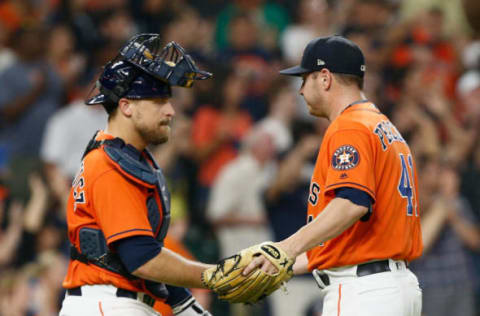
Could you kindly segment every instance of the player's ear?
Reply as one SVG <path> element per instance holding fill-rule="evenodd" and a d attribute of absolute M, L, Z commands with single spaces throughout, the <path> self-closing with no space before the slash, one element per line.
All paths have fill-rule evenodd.
<path fill-rule="evenodd" d="M 129 100 L 125 98 L 121 98 L 118 102 L 118 107 L 120 111 L 123 115 L 127 117 L 131 117 L 133 113 L 133 103 Z"/>
<path fill-rule="evenodd" d="M 332 81 L 332 74 L 329 70 L 324 68 L 319 72 L 319 76 L 320 84 L 324 89 L 324 90 L 328 90 L 330 88 Z"/>

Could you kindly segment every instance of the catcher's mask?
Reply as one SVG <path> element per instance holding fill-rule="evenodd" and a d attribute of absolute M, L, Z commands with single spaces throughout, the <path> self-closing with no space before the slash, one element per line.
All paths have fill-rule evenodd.
<path fill-rule="evenodd" d="M 131 39 L 119 52 L 117 56 L 105 66 L 102 74 L 96 84 L 99 89 L 99 94 L 87 100 L 86 104 L 90 105 L 108 102 L 117 103 L 120 98 L 139 99 L 171 96 L 171 86 L 192 87 L 195 80 L 202 80 L 210 78 L 213 74 L 201 70 L 196 66 L 192 58 L 187 54 L 181 46 L 174 42 L 170 42 L 163 49 L 158 34 L 139 34 Z"/>

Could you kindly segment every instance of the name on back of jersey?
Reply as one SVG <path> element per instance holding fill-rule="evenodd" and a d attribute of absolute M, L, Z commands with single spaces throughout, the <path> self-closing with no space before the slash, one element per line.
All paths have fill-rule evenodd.
<path fill-rule="evenodd" d="M 86 203 L 86 199 L 84 189 L 85 185 L 85 181 L 83 173 L 84 173 L 84 163 L 82 160 L 81 165 L 81 166 L 74 179 L 72 183 L 72 191 L 74 202 L 74 211 L 76 211 L 77 205 Z"/>
<path fill-rule="evenodd" d="M 405 143 L 405 141 L 398 130 L 397 129 L 390 121 L 385 120 L 378 123 L 375 128 L 374 132 L 378 137 L 381 143 L 383 151 L 386 151 L 389 145 L 390 145 L 394 142 L 400 142 Z"/>

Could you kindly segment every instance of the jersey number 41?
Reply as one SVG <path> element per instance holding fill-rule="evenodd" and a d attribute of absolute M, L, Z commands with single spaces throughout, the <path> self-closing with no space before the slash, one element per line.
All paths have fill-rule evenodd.
<path fill-rule="evenodd" d="M 413 216 L 413 209 L 415 209 L 415 216 L 418 216 L 417 198 L 415 195 L 414 171 L 413 166 L 412 156 L 400 154 L 401 168 L 401 175 L 398 186 L 398 190 L 401 197 L 407 200 L 407 206 L 406 208 L 407 216 Z"/>

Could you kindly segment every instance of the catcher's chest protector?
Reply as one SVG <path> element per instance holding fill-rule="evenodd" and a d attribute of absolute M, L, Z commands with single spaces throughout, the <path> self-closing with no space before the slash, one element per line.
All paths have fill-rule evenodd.
<path fill-rule="evenodd" d="M 149 152 L 145 151 L 149 160 L 153 163 L 153 167 L 147 162 L 142 162 L 134 158 L 127 153 L 128 147 L 114 144 L 120 143 L 115 140 L 105 141 L 106 144 L 103 149 L 112 162 L 122 174 L 140 185 L 147 187 L 153 193 L 147 200 L 148 218 L 156 239 L 163 245 L 163 241 L 167 233 L 170 222 L 170 194 L 167 188 L 166 181 L 160 169 Z"/>
<path fill-rule="evenodd" d="M 170 221 L 170 194 L 167 188 L 165 179 L 160 169 L 149 152 L 145 150 L 147 158 L 152 162 L 152 166 L 144 159 L 136 159 L 130 152 L 134 149 L 130 146 L 127 147 L 121 139 L 117 139 L 98 141 L 93 138 L 90 142 L 84 155 L 95 149 L 103 150 L 109 160 L 121 174 L 138 185 L 145 187 L 151 193 L 146 201 L 149 222 L 155 237 L 162 245 L 168 229 Z M 129 274 L 123 265 L 119 257 L 108 249 L 104 235 L 101 230 L 90 228 L 81 228 L 79 234 L 80 254 L 73 245 L 71 248 L 71 259 L 93 264 L 131 279 L 136 277 Z"/>

